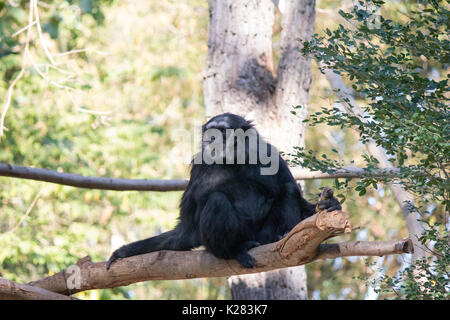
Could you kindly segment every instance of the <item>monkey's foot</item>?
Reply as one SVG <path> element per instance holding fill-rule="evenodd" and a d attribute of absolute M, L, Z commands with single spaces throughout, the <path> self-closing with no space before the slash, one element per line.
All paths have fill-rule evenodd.
<path fill-rule="evenodd" d="M 254 258 L 247 252 L 241 252 L 236 258 L 236 259 L 243 267 L 248 268 L 252 268 L 254 267 L 256 263 Z"/>
<path fill-rule="evenodd" d="M 316 207 L 316 211 L 326 210 L 329 212 L 342 209 L 341 205 L 338 199 L 333 196 L 333 189 L 329 187 L 325 187 L 322 192 L 319 196 L 319 200 L 317 203 Z"/>

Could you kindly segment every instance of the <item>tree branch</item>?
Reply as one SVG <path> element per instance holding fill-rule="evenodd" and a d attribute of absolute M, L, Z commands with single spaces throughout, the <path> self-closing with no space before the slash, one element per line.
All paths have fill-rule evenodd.
<path fill-rule="evenodd" d="M 397 168 L 382 168 L 375 170 L 368 170 L 364 168 L 352 167 L 343 167 L 340 169 L 336 170 L 332 173 L 327 173 L 319 171 L 313 171 L 306 168 L 298 167 L 291 167 L 290 169 L 293 175 L 296 180 L 328 179 L 345 178 L 358 178 L 370 176 L 373 177 L 394 177 L 400 174 L 400 170 Z"/>
<path fill-rule="evenodd" d="M 60 294 L 37 287 L 23 284 L 19 284 L 15 282 L 8 280 L 0 278 L 0 300 L 64 300 L 72 300 L 76 299 L 65 295 Z"/>
<path fill-rule="evenodd" d="M 0 163 L 0 176 L 35 180 L 82 188 L 124 191 L 180 191 L 185 189 L 188 183 L 188 179 L 159 180 L 155 179 L 130 179 L 99 177 L 92 177 L 75 174 L 58 172 L 53 170 L 20 166 L 2 163 Z M 296 167 L 291 170 L 296 180 L 323 179 L 346 178 L 358 178 L 364 176 L 396 176 L 400 171 L 396 168 L 380 169 L 376 171 L 370 172 L 362 168 L 350 167 L 346 167 L 338 170 L 331 174 L 325 173 L 318 171 L 311 171 L 307 169 Z"/>
<path fill-rule="evenodd" d="M 319 247 L 319 252 L 315 259 L 315 260 L 324 259 L 334 259 L 338 257 L 355 256 L 382 256 L 390 254 L 413 253 L 413 248 L 411 240 L 407 238 L 402 240 L 380 241 L 382 242 L 374 241 L 365 241 L 347 242 L 332 244 L 321 244 Z"/>
<path fill-rule="evenodd" d="M 216 258 L 208 252 L 202 250 L 186 251 L 160 251 L 117 260 L 108 272 L 106 268 L 106 262 L 93 263 L 88 256 L 84 258 L 77 263 L 79 286 L 71 289 L 70 293 L 74 293 L 87 290 L 123 286 L 138 282 L 152 280 L 164 280 L 187 279 L 206 277 L 219 277 L 260 272 L 304 264 L 319 259 L 334 258 L 340 256 L 367 255 L 383 255 L 410 252 L 409 240 L 405 240 L 381 242 L 350 242 L 332 245 L 319 245 L 326 239 L 344 233 L 348 233 L 351 229 L 348 216 L 345 212 L 339 211 L 328 212 L 322 211 L 302 221 L 287 234 L 284 238 L 277 242 L 253 248 L 249 253 L 256 259 L 256 265 L 253 269 L 243 268 L 234 260 L 225 260 Z M 68 294 L 67 272 L 64 270 L 54 275 L 28 284 L 62 294 Z"/>
<path fill-rule="evenodd" d="M 0 176 L 5 176 L 17 178 L 36 180 L 65 185 L 82 188 L 110 190 L 123 191 L 177 191 L 184 190 L 187 185 L 188 181 L 183 179 L 177 180 L 164 180 L 142 179 L 130 179 L 84 176 L 76 174 L 58 172 L 53 170 L 38 168 L 25 167 L 2 163 L 0 163 Z"/>

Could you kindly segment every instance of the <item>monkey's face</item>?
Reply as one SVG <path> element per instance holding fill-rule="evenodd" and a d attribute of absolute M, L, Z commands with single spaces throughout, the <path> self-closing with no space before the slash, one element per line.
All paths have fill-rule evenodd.
<path fill-rule="evenodd" d="M 258 135 L 251 122 L 237 115 L 229 113 L 225 113 L 211 118 L 202 128 L 202 143 L 203 157 L 210 157 L 211 161 L 204 158 L 205 162 L 209 164 L 214 163 L 222 164 L 226 162 L 227 164 L 232 163 L 243 163 L 244 159 L 249 159 L 249 153 L 257 150 Z"/>

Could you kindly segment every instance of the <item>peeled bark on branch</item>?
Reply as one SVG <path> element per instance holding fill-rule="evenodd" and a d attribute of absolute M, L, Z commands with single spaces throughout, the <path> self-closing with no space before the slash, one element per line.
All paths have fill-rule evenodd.
<path fill-rule="evenodd" d="M 383 255 L 410 252 L 409 240 L 405 240 L 381 242 L 353 242 L 331 245 L 319 245 L 324 240 L 343 233 L 347 233 L 351 231 L 348 215 L 341 211 L 330 212 L 322 211 L 302 221 L 287 234 L 284 238 L 277 242 L 253 248 L 249 253 L 256 259 L 256 266 L 251 269 L 242 267 L 234 260 L 227 260 L 219 259 L 204 250 L 184 251 L 160 251 L 117 260 L 112 266 L 110 270 L 106 271 L 106 262 L 93 263 L 88 256 L 80 260 L 76 266 L 79 277 L 79 286 L 69 291 L 66 281 L 68 269 L 51 276 L 28 284 L 61 294 L 70 294 L 86 290 L 124 286 L 141 281 L 187 279 L 206 277 L 220 277 L 261 272 L 305 264 L 318 259 L 333 258 L 338 256 L 367 255 Z"/>
<path fill-rule="evenodd" d="M 74 298 L 61 294 L 46 290 L 42 288 L 29 285 L 21 284 L 5 279 L 0 279 L 0 300 L 73 300 Z"/>
<path fill-rule="evenodd" d="M 59 172 L 54 170 L 13 165 L 11 164 L 0 163 L 0 176 L 34 180 L 47 182 L 76 187 L 83 188 L 108 190 L 123 191 L 181 191 L 185 189 L 188 183 L 187 179 L 160 180 L 156 179 L 130 179 L 84 176 L 76 174 Z M 370 172 L 362 168 L 352 167 L 345 167 L 330 174 L 317 171 L 313 171 L 295 166 L 291 170 L 296 180 L 324 179 L 345 178 L 357 178 L 365 176 L 395 176 L 400 171 L 396 168 L 381 169 Z"/>

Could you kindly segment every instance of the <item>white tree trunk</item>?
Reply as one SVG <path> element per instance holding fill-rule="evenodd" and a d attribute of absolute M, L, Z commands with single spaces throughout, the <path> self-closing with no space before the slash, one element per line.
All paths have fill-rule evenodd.
<path fill-rule="evenodd" d="M 404 217 L 409 234 L 409 236 L 414 245 L 414 251 L 412 255 L 412 262 L 425 258 L 425 249 L 419 240 L 419 238 L 423 232 L 423 227 L 419 221 L 420 216 L 417 212 L 410 210 L 411 206 L 414 202 L 414 197 L 400 185 L 392 183 L 389 183 L 388 185 L 396 201 L 400 207 Z M 363 122 L 365 121 L 363 111 L 358 105 L 353 96 L 353 90 L 345 85 L 342 79 L 339 75 L 328 69 L 324 65 L 320 65 L 333 90 L 336 90 L 343 106 L 349 114 L 358 116 Z M 370 140 L 366 145 L 367 149 L 371 155 L 379 161 L 380 167 L 388 169 L 394 168 L 393 164 L 389 161 L 384 149 L 380 146 L 377 146 L 373 140 Z"/>
<path fill-rule="evenodd" d="M 292 151 L 294 146 L 304 146 L 305 125 L 301 121 L 306 117 L 309 87 L 311 82 L 310 61 L 300 53 L 301 40 L 309 40 L 313 36 L 315 12 L 315 0 L 283 0 L 282 17 L 281 54 L 277 74 L 274 74 L 272 51 L 272 29 L 274 21 L 274 4 L 269 0 L 210 0 L 210 24 L 207 61 L 204 76 L 204 94 L 207 118 L 225 112 L 232 112 L 253 121 L 261 134 L 281 151 L 286 152 Z M 229 281 L 233 299 L 307 299 L 306 278 L 305 268 L 301 266 L 252 275 L 231 277 Z M 300 116 L 291 115 L 291 106 L 302 105 Z"/>

